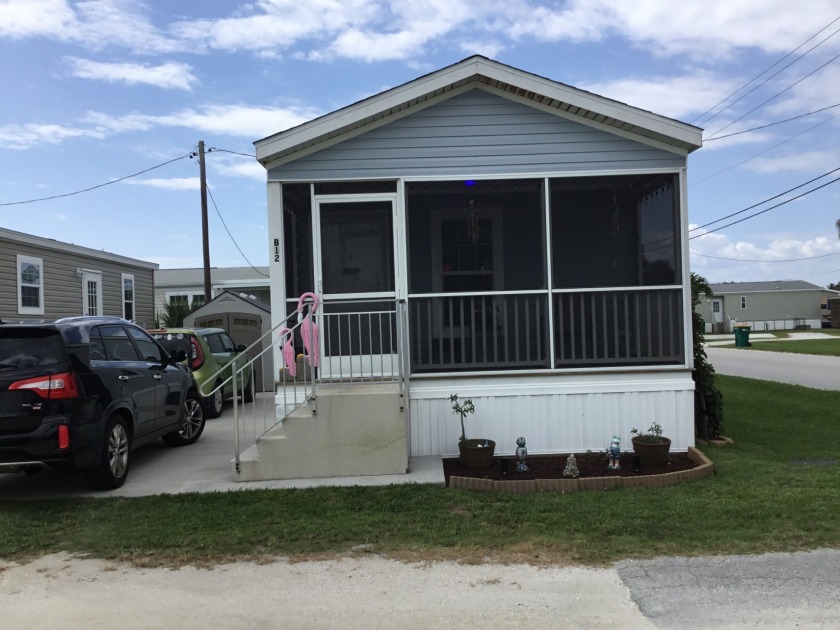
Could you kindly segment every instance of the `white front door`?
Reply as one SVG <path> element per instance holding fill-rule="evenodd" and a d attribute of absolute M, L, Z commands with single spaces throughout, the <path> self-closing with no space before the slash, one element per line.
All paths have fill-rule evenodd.
<path fill-rule="evenodd" d="M 396 338 L 395 300 L 397 296 L 398 278 L 396 195 L 347 195 L 316 198 L 316 215 L 314 235 L 314 249 L 316 253 L 316 287 L 321 302 L 320 313 L 321 377 L 326 378 L 361 378 L 375 376 L 390 376 L 398 373 Z"/>
<path fill-rule="evenodd" d="M 711 303 L 712 319 L 714 324 L 719 324 L 723 322 L 723 298 L 712 298 Z"/>
<path fill-rule="evenodd" d="M 102 273 L 97 271 L 82 270 L 82 314 L 88 316 L 99 316 L 103 315 L 102 302 Z"/>

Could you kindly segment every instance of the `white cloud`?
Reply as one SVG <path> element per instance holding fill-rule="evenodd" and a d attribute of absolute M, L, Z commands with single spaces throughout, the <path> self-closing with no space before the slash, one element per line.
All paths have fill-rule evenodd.
<path fill-rule="evenodd" d="M 157 16 L 148 5 L 124 0 L 89 0 L 72 4 L 67 0 L 8 0 L 0 5 L 0 38 L 46 37 L 98 50 L 108 47 L 121 47 L 139 54 L 180 52 L 249 51 L 263 58 L 277 57 L 284 49 L 313 60 L 340 57 L 364 60 L 405 59 L 422 55 L 445 37 L 458 43 L 466 51 L 498 52 L 505 40 L 517 42 L 529 39 L 544 41 L 595 42 L 617 36 L 661 56 L 688 55 L 705 62 L 726 58 L 741 49 L 754 48 L 774 54 L 791 50 L 836 16 L 836 0 L 809 0 L 807 12 L 788 0 L 763 0 L 759 2 L 709 2 L 705 0 L 639 0 L 631 3 L 612 0 L 572 0 L 544 5 L 534 0 L 294 0 L 258 0 L 236 7 L 229 15 L 218 18 L 183 19 L 159 26 L 152 21 Z M 478 48 L 477 44 L 489 37 L 499 41 Z M 825 49 L 836 49 L 837 43 L 826 42 Z"/>
<path fill-rule="evenodd" d="M 732 241 L 723 233 L 706 233 L 701 229 L 691 233 L 703 235 L 690 241 L 692 271 L 699 273 L 711 282 L 734 281 L 754 281 L 788 279 L 805 279 L 820 285 L 835 280 L 822 278 L 825 274 L 825 270 L 840 266 L 840 240 L 823 236 L 806 239 L 799 239 L 783 236 L 769 239 L 766 244 L 760 245 L 754 242 Z M 691 224 L 690 229 L 697 227 Z"/>
<path fill-rule="evenodd" d="M 180 63 L 170 62 L 154 66 L 129 63 L 105 63 L 77 58 L 68 58 L 72 75 L 81 78 L 105 81 L 111 83 L 124 83 L 129 85 L 144 84 L 169 89 L 191 90 L 198 80 L 191 72 L 191 65 Z"/>
<path fill-rule="evenodd" d="M 763 173 L 772 173 L 798 171 L 803 172 L 822 172 L 835 167 L 840 161 L 840 151 L 813 151 L 797 152 L 773 158 L 757 158 L 747 163 L 746 168 L 754 172 Z"/>
<path fill-rule="evenodd" d="M 107 136 L 103 129 L 76 127 L 53 124 L 45 124 L 31 123 L 23 125 L 10 125 L 0 126 L 0 148 L 23 150 L 39 144 L 59 144 L 67 138 L 92 138 L 101 139 Z"/>
<path fill-rule="evenodd" d="M 264 167 L 255 160 L 245 161 L 235 163 L 219 164 L 213 166 L 215 172 L 221 175 L 251 179 L 262 182 L 266 182 L 266 172 Z"/>
<path fill-rule="evenodd" d="M 687 54 L 699 59 L 723 58 L 740 48 L 754 47 L 769 53 L 787 52 L 812 35 L 836 16 L 836 3 L 832 0 L 811 0 L 805 13 L 800 6 L 787 0 L 764 0 L 760 2 L 709 2 L 705 0 L 682 0 L 676 3 L 663 0 L 638 0 L 634 2 L 616 2 L 612 0 L 571 0 L 560 9 L 536 7 L 530 2 L 510 2 L 505 13 L 517 16 L 510 33 L 516 38 L 533 37 L 545 41 L 569 40 L 574 41 L 597 41 L 612 33 L 662 55 Z"/>
<path fill-rule="evenodd" d="M 192 191 L 200 189 L 200 179 L 196 177 L 188 178 L 159 178 L 137 179 L 132 179 L 122 180 L 124 184 L 144 186 L 161 189 L 185 191 L 186 190 Z"/>
<path fill-rule="evenodd" d="M 187 44 L 162 33 L 148 18 L 148 7 L 128 0 L 88 0 L 71 5 L 67 0 L 8 0 L 0 5 L 0 38 L 20 39 L 27 37 L 43 37 L 78 44 L 96 51 L 116 45 L 141 54 L 174 52 L 187 49 Z"/>
<path fill-rule="evenodd" d="M 611 81 L 578 84 L 578 87 L 636 107 L 679 119 L 703 112 L 713 107 L 743 83 L 740 79 L 724 79 L 706 72 L 702 72 L 692 75 L 668 77 L 661 76 L 649 77 L 627 78 Z"/>
<path fill-rule="evenodd" d="M 183 127 L 215 134 L 252 138 L 261 138 L 298 125 L 317 116 L 319 112 L 311 108 L 295 107 L 278 108 L 272 107 L 256 107 L 241 105 L 208 105 L 200 110 L 186 109 L 165 115 L 130 114 L 122 116 L 113 116 L 105 113 L 91 112 L 86 116 L 86 120 L 102 128 L 117 132 L 145 130 L 160 126 Z"/>

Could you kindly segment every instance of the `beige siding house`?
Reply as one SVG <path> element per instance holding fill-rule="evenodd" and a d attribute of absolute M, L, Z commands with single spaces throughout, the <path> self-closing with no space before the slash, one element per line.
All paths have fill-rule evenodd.
<path fill-rule="evenodd" d="M 755 331 L 781 330 L 799 328 L 821 328 L 821 311 L 820 302 L 823 288 L 802 280 L 785 280 L 783 281 L 709 283 L 714 295 L 710 300 L 703 299 L 697 308 L 697 312 L 702 316 L 706 324 L 706 332 L 729 332 L 734 323 L 750 324 Z"/>
<path fill-rule="evenodd" d="M 154 323 L 153 292 L 153 274 L 157 264 L 72 244 L 0 228 L 0 285 L 5 289 L 0 292 L 0 319 L 7 322 L 42 321 L 47 322 L 67 316 L 90 315 L 105 315 L 123 317 L 144 326 Z"/>

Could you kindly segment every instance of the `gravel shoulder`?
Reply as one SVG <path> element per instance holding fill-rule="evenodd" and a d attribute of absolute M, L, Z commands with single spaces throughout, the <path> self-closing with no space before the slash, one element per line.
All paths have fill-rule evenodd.
<path fill-rule="evenodd" d="M 578 568 L 539 568 L 526 565 L 464 565 L 448 562 L 413 564 L 373 557 L 293 563 L 280 560 L 267 564 L 235 563 L 208 568 L 137 568 L 130 565 L 58 554 L 44 557 L 26 565 L 0 564 L 0 595 L 3 629 L 112 627 L 117 620 L 120 628 L 156 628 L 177 626 L 182 629 L 226 627 L 253 628 L 399 628 L 403 629 L 496 627 L 511 628 L 587 627 L 592 629 L 625 627 L 654 629 L 631 600 L 629 592 L 615 570 Z"/>

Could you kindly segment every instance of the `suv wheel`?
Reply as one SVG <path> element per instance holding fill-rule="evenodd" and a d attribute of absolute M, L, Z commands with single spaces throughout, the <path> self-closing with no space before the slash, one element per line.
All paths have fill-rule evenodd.
<path fill-rule="evenodd" d="M 167 443 L 173 446 L 183 446 L 192 444 L 198 440 L 204 430 L 205 424 L 205 415 L 198 394 L 194 392 L 188 392 L 184 401 L 182 422 L 180 426 L 177 430 L 163 436 L 163 440 Z"/>
<path fill-rule="evenodd" d="M 219 386 L 218 381 L 214 386 L 219 388 L 206 399 L 205 414 L 207 418 L 218 418 L 222 412 L 224 400 L 224 395 L 223 388 Z"/>
<path fill-rule="evenodd" d="M 123 417 L 114 415 L 109 421 L 105 433 L 105 438 L 99 463 L 95 468 L 86 471 L 86 478 L 89 485 L 94 489 L 114 489 L 122 486 L 127 477 L 129 468 L 130 440 L 127 422 Z"/>

